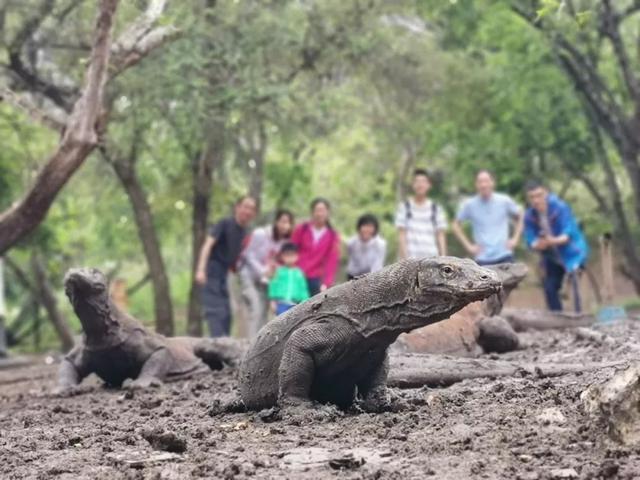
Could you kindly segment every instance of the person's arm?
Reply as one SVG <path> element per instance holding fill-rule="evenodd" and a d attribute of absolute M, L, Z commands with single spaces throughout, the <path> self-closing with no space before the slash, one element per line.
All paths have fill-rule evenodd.
<path fill-rule="evenodd" d="M 569 243 L 570 239 L 569 232 L 570 232 L 575 221 L 572 211 L 568 205 L 563 205 L 560 210 L 558 218 L 559 227 L 560 233 L 557 235 L 548 237 L 547 242 L 550 247 L 560 246 Z"/>
<path fill-rule="evenodd" d="M 323 291 L 330 287 L 334 284 L 335 278 L 338 268 L 340 257 L 340 238 L 337 232 L 334 232 L 334 237 L 333 244 L 330 249 L 325 262 L 324 275 L 323 281 L 321 287 L 321 291 Z"/>
<path fill-rule="evenodd" d="M 446 214 L 444 209 L 442 206 L 438 206 L 437 209 L 436 220 L 436 224 L 437 232 L 436 236 L 438 251 L 441 256 L 446 256 L 448 253 L 448 249 L 446 232 L 448 227 Z"/>
<path fill-rule="evenodd" d="M 407 259 L 407 233 L 405 228 L 400 227 L 398 230 L 398 256 L 399 260 Z"/>
<path fill-rule="evenodd" d="M 379 249 L 371 267 L 371 272 L 377 271 L 383 268 L 386 257 L 386 242 L 383 238 L 378 238 L 379 245 Z"/>
<path fill-rule="evenodd" d="M 523 232 L 524 226 L 524 211 L 519 211 L 515 218 L 515 222 L 514 229 L 513 233 L 508 243 L 508 247 L 512 250 L 516 248 L 520 241 Z"/>
<path fill-rule="evenodd" d="M 216 240 L 213 236 L 207 235 L 203 244 L 200 251 L 196 272 L 195 279 L 196 283 L 200 285 L 204 285 L 207 281 L 206 270 L 206 266 L 211 252 L 215 245 Z"/>
<path fill-rule="evenodd" d="M 444 230 L 438 230 L 437 234 L 438 250 L 440 255 L 442 256 L 446 256 L 447 254 L 447 242 L 446 231 Z"/>
<path fill-rule="evenodd" d="M 533 213 L 529 213 L 529 214 L 525 212 L 524 219 L 524 235 L 526 243 L 529 248 L 534 250 L 541 251 L 546 250 L 548 247 L 546 243 L 546 238 L 540 238 L 540 228 L 535 221 L 533 217 Z"/>
<path fill-rule="evenodd" d="M 408 255 L 407 246 L 407 216 L 406 207 L 404 203 L 400 203 L 398 207 L 396 212 L 395 225 L 397 229 L 398 233 L 398 259 L 401 260 L 406 259 Z"/>
<path fill-rule="evenodd" d="M 452 231 L 469 254 L 475 256 L 479 254 L 481 249 L 480 247 L 472 242 L 465 233 L 460 220 L 456 219 L 452 224 Z"/>
<path fill-rule="evenodd" d="M 524 226 L 524 209 L 519 206 L 512 198 L 508 197 L 507 198 L 508 203 L 507 207 L 510 217 L 514 219 L 513 233 L 508 241 L 507 247 L 511 250 L 515 249 L 519 243 L 523 232 Z"/>

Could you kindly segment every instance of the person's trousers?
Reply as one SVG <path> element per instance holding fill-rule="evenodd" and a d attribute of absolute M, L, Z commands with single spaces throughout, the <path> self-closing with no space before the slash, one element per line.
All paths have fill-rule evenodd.
<path fill-rule="evenodd" d="M 209 327 L 211 337 L 229 336 L 231 327 L 231 310 L 226 269 L 218 268 L 214 268 L 209 271 L 207 277 L 207 281 L 202 291 L 202 303 L 204 316 Z"/>
<path fill-rule="evenodd" d="M 489 261 L 476 260 L 476 263 L 481 266 L 488 266 L 509 263 L 514 263 L 515 260 L 513 255 L 508 255 L 498 259 Z"/>
<path fill-rule="evenodd" d="M 543 288 L 548 309 L 552 311 L 562 311 L 562 304 L 560 296 L 564 278 L 566 271 L 562 265 L 549 258 L 543 258 L 542 263 L 543 277 Z"/>
<path fill-rule="evenodd" d="M 241 285 L 243 302 L 247 308 L 248 312 L 247 324 L 247 333 L 250 338 L 254 338 L 262 327 L 267 323 L 267 311 L 268 301 L 266 287 L 262 282 L 254 279 L 250 272 L 242 269 L 239 274 Z"/>
<path fill-rule="evenodd" d="M 282 314 L 294 307 L 296 304 L 288 302 L 281 301 L 277 301 L 276 304 L 276 309 L 275 313 L 277 316 Z"/>
<path fill-rule="evenodd" d="M 322 283 L 322 279 L 320 278 L 307 278 L 307 283 L 310 296 L 312 297 L 320 293 Z"/>

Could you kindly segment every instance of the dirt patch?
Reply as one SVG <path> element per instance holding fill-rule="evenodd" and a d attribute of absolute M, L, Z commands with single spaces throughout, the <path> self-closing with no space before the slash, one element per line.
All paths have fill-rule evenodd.
<path fill-rule="evenodd" d="M 610 377 L 612 369 L 547 379 L 529 375 L 521 377 L 465 381 L 444 389 L 395 390 L 406 402 L 407 408 L 399 413 L 320 415 L 299 423 L 266 413 L 210 415 L 214 403 L 233 398 L 236 383 L 232 372 L 226 370 L 131 395 L 102 388 L 96 379 L 90 380 L 84 393 L 68 398 L 51 398 L 45 394 L 54 385 L 55 367 L 36 366 L 0 372 L 0 478 L 49 478 L 72 479 L 296 478 L 311 479 L 340 478 L 455 479 L 478 478 L 533 479 L 576 478 L 637 478 L 640 471 L 640 452 L 613 444 L 601 427 L 592 423 L 581 408 L 580 394 L 590 384 Z M 611 341 L 599 342 L 569 330 L 522 334 L 527 349 L 492 357 L 516 360 L 571 363 L 638 359 L 639 324 L 632 322 L 600 329 Z"/>

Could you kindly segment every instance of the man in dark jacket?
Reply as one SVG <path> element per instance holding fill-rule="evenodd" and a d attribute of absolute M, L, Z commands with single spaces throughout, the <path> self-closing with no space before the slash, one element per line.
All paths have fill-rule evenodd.
<path fill-rule="evenodd" d="M 212 337 L 229 336 L 231 328 L 231 311 L 227 281 L 228 271 L 235 266 L 242 249 L 248 227 L 256 215 L 256 200 L 249 196 L 244 196 L 235 204 L 234 215 L 221 220 L 212 227 L 201 249 L 195 280 L 198 284 L 203 286 L 202 300 L 204 313 Z"/>

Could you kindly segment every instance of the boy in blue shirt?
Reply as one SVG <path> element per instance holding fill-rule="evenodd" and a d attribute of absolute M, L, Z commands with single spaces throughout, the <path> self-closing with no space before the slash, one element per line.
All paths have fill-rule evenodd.
<path fill-rule="evenodd" d="M 535 180 L 530 180 L 526 185 L 526 194 L 529 205 L 525 215 L 525 239 L 529 248 L 540 252 L 544 275 L 543 286 L 547 305 L 550 310 L 562 311 L 562 303 L 560 297 L 560 292 L 565 274 L 570 274 L 574 289 L 577 294 L 577 272 L 583 266 L 587 259 L 589 251 L 586 240 L 577 222 L 569 205 L 554 194 L 550 193 L 542 182 Z M 580 310 L 579 298 L 576 294 L 576 311 Z"/>

